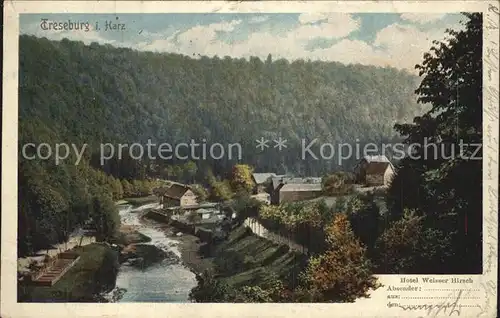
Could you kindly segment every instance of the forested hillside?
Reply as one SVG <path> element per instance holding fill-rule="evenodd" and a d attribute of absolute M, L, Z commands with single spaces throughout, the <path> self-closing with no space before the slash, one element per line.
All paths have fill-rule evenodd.
<path fill-rule="evenodd" d="M 414 91 L 418 85 L 416 77 L 394 69 L 356 65 L 346 66 L 338 63 L 274 60 L 270 55 L 265 62 L 258 59 L 206 58 L 197 59 L 174 54 L 159 54 L 95 44 L 87 46 L 82 43 L 65 40 L 58 42 L 27 36 L 20 36 L 20 117 L 23 125 L 35 125 L 37 130 L 53 130 L 60 141 L 96 144 L 100 142 L 146 142 L 149 137 L 155 142 L 178 143 L 206 139 L 208 143 L 240 143 L 243 147 L 243 160 L 264 170 L 286 169 L 290 172 L 319 175 L 336 168 L 336 162 L 300 160 L 300 140 L 318 138 L 322 141 L 331 143 L 381 141 L 395 137 L 394 123 L 408 121 L 421 112 L 421 107 L 416 105 Z M 255 141 L 261 137 L 271 139 L 280 136 L 287 140 L 287 154 L 269 150 L 265 155 L 256 154 Z M 219 169 L 228 169 L 232 164 L 218 159 Z"/>

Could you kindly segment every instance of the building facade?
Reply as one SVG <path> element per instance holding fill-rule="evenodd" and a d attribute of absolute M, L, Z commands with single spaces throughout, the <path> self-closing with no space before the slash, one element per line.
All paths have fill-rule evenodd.
<path fill-rule="evenodd" d="M 177 206 L 182 207 L 195 205 L 198 203 L 196 196 L 192 190 L 186 185 L 176 183 L 172 183 L 170 186 L 161 188 L 158 192 L 160 195 L 160 203 L 162 206 L 162 208 L 175 207 Z"/>
<path fill-rule="evenodd" d="M 279 192 L 279 196 L 278 201 L 280 204 L 286 202 L 292 202 L 312 199 L 317 197 L 322 194 L 322 185 L 317 183 L 313 184 L 294 184 L 290 183 L 282 186 Z"/>
<path fill-rule="evenodd" d="M 367 186 L 389 186 L 394 174 L 394 168 L 392 164 L 386 156 L 365 156 L 356 166 L 354 170 L 356 177 L 356 183 L 363 184 Z"/>
<path fill-rule="evenodd" d="M 289 202 L 314 198 L 322 194 L 321 178 L 313 177 L 300 178 L 296 177 L 276 177 L 271 179 L 272 189 L 270 196 L 271 203 L 276 205 L 282 202 Z"/>

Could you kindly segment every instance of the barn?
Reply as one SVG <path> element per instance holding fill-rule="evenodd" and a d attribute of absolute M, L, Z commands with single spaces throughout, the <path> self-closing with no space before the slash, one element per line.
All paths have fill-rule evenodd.
<path fill-rule="evenodd" d="M 270 197 L 271 203 L 276 205 L 286 201 L 290 202 L 293 201 L 304 200 L 313 198 L 321 194 L 322 189 L 321 182 L 321 178 L 313 177 L 304 178 L 290 177 L 279 177 L 275 178 L 272 178 L 272 189 Z"/>
<path fill-rule="evenodd" d="M 283 185 L 279 191 L 279 203 L 288 202 L 301 201 L 316 198 L 322 194 L 322 187 L 321 183 L 317 183 L 305 184 L 304 183 L 298 184 L 289 183 Z"/>

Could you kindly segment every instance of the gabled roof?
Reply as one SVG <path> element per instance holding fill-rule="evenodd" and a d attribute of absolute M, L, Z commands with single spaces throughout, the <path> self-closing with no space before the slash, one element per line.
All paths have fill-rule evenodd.
<path fill-rule="evenodd" d="M 157 195 L 163 196 L 174 199 L 181 199 L 184 194 L 190 189 L 188 186 L 177 183 L 173 183 L 169 186 L 166 186 L 159 188 L 155 191 Z"/>
<path fill-rule="evenodd" d="M 322 187 L 321 183 L 299 183 L 301 184 L 295 183 L 284 184 L 283 186 L 280 190 L 280 192 L 292 192 L 309 191 L 313 191 L 318 192 L 322 191 Z"/>
<path fill-rule="evenodd" d="M 384 155 L 377 155 L 373 156 L 364 156 L 363 159 L 367 161 L 369 163 L 377 162 L 382 163 L 390 163 L 389 159 Z"/>
<path fill-rule="evenodd" d="M 275 177 L 277 178 L 272 178 L 273 188 L 274 189 L 276 190 L 281 184 L 321 184 L 322 179 L 319 177 Z"/>
<path fill-rule="evenodd" d="M 363 159 L 359 162 L 365 161 L 367 162 L 366 171 L 367 174 L 375 174 L 384 173 L 386 170 L 388 166 L 393 170 L 394 170 L 394 168 L 392 164 L 388 158 L 384 155 L 378 155 L 374 156 L 364 156 Z"/>
<path fill-rule="evenodd" d="M 262 184 L 266 182 L 269 179 L 273 177 L 277 177 L 275 173 L 253 173 L 252 175 L 254 180 L 256 184 Z"/>

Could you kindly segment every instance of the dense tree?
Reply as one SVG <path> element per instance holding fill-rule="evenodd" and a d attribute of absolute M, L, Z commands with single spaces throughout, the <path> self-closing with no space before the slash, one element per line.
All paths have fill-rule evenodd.
<path fill-rule="evenodd" d="M 188 182 L 185 183 L 191 183 L 193 182 L 198 170 L 197 164 L 192 161 L 188 161 L 188 162 L 184 164 L 183 168 L 184 172 L 184 180 Z"/>
<path fill-rule="evenodd" d="M 309 260 L 309 263 L 304 275 L 304 283 L 315 301 L 354 301 L 357 297 L 366 296 L 368 290 L 376 286 L 376 280 L 372 275 L 370 262 L 365 254 L 365 250 L 355 236 L 351 229 L 347 216 L 344 214 L 337 214 L 334 218 L 333 222 L 327 229 L 327 240 L 330 246 L 326 252 Z"/>
<path fill-rule="evenodd" d="M 242 224 L 246 218 L 251 217 L 255 217 L 258 215 L 260 206 L 262 205 L 262 202 L 256 199 L 251 197 L 248 193 L 240 193 L 234 197 L 232 202 L 230 206 L 231 216 L 233 212 L 236 213 L 236 223 Z"/>
<path fill-rule="evenodd" d="M 133 197 L 134 195 L 134 190 L 132 185 L 128 180 L 124 179 L 122 180 L 121 181 L 124 194 L 124 197 Z"/>
<path fill-rule="evenodd" d="M 253 169 L 249 165 L 239 164 L 233 167 L 232 170 L 231 184 L 233 191 L 238 192 L 243 191 L 249 193 L 252 191 L 254 184 L 252 179 L 252 175 Z"/>
<path fill-rule="evenodd" d="M 264 277 L 259 277 L 259 284 L 255 286 L 244 286 L 236 290 L 234 302 L 256 303 L 271 302 L 287 302 L 289 301 L 285 286 L 282 280 L 274 273 L 269 273 Z"/>
<path fill-rule="evenodd" d="M 233 194 L 231 189 L 230 182 L 227 180 L 218 181 L 214 179 L 212 179 L 210 183 L 210 193 L 209 198 L 214 201 L 225 201 L 230 200 Z"/>
<path fill-rule="evenodd" d="M 91 218 L 94 222 L 94 225 L 96 229 L 96 234 L 97 240 L 108 240 L 114 237 L 116 233 L 119 223 L 119 216 L 115 205 L 112 200 L 110 196 L 100 194 L 95 197 L 93 203 L 93 213 L 91 214 Z"/>
<path fill-rule="evenodd" d="M 91 219 L 98 222 L 96 226 L 100 239 L 107 239 L 113 236 L 118 222 L 118 215 L 112 199 L 115 194 L 112 186 L 117 180 L 83 163 L 77 166 L 71 165 L 64 165 L 54 166 L 49 163 L 41 161 L 30 161 L 20 160 L 19 167 L 19 209 L 18 218 L 19 222 L 18 231 L 19 239 L 18 250 L 20 255 L 48 248 L 52 245 L 66 240 L 76 227 Z"/>
<path fill-rule="evenodd" d="M 193 184 L 195 185 L 191 185 L 191 189 L 196 196 L 197 201 L 200 203 L 204 202 L 207 200 L 208 196 L 208 192 L 203 185 L 197 184 Z"/>
<path fill-rule="evenodd" d="M 345 209 L 344 211 L 347 215 L 355 235 L 368 250 L 370 252 L 378 236 L 379 236 L 380 210 L 376 203 L 373 194 L 359 194 L 351 197 L 346 200 Z"/>
<path fill-rule="evenodd" d="M 425 227 L 424 216 L 417 216 L 414 210 L 406 210 L 402 219 L 392 223 L 382 234 L 378 239 L 375 245 L 375 255 L 374 260 L 377 268 L 377 272 L 382 273 L 416 274 L 428 272 L 437 272 L 441 273 L 446 272 L 450 265 L 445 263 L 453 253 L 449 248 L 451 237 L 450 235 L 438 229 L 430 227 Z"/>

